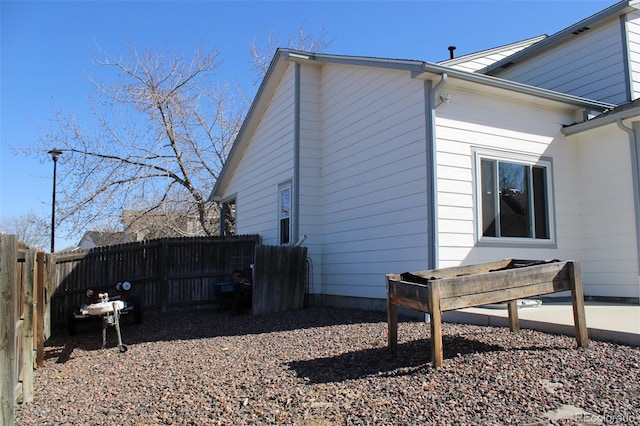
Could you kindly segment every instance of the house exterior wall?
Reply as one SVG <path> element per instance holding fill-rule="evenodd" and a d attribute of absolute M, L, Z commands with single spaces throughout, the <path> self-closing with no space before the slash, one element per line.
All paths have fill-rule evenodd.
<path fill-rule="evenodd" d="M 507 68 L 493 71 L 491 75 L 535 86 L 596 100 L 618 104 L 628 101 L 627 64 L 624 52 L 625 45 L 622 30 L 623 26 L 618 18 L 613 18 L 558 45 L 521 60 Z"/>
<path fill-rule="evenodd" d="M 568 143 L 560 132 L 562 125 L 574 121 L 571 110 L 533 104 L 526 100 L 502 96 L 496 91 L 481 93 L 477 89 L 471 90 L 447 86 L 446 90 L 456 94 L 454 99 L 437 110 L 438 212 L 439 220 L 439 267 L 478 263 L 504 258 L 547 259 L 557 258 L 568 259 L 579 259 L 580 236 L 578 188 L 578 166 L 576 149 Z M 552 160 L 552 188 L 555 208 L 553 218 L 554 241 L 550 243 L 521 242 L 515 243 L 503 239 L 498 243 L 489 245 L 480 243 L 477 219 L 475 152 L 488 152 L 507 157 L 513 154 L 523 155 L 533 160 L 543 157 Z"/>
<path fill-rule="evenodd" d="M 266 111 L 257 126 L 246 151 L 242 153 L 238 166 L 224 191 L 225 197 L 237 194 L 236 203 L 236 229 L 239 234 L 260 234 L 263 244 L 269 245 L 278 243 L 278 222 L 277 213 L 278 185 L 293 178 L 293 155 L 292 150 L 294 134 L 294 68 L 292 63 L 286 71 L 275 92 Z"/>
<path fill-rule="evenodd" d="M 405 71 L 333 65 L 327 64 L 322 69 L 321 140 L 321 191 L 323 195 L 322 219 L 322 292 L 327 295 L 350 296 L 381 299 L 386 297 L 384 274 L 399 271 L 425 269 L 428 252 L 426 177 L 426 146 L 424 82 L 411 79 L 409 73 Z"/>
<path fill-rule="evenodd" d="M 426 83 L 405 71 L 379 67 L 365 67 L 341 63 L 289 62 L 266 108 L 242 152 L 233 153 L 241 159 L 223 188 L 224 198 L 237 194 L 237 232 L 261 234 L 264 244 L 278 244 L 278 185 L 299 178 L 299 236 L 304 236 L 313 268 L 312 293 L 329 297 L 383 300 L 386 296 L 384 275 L 390 273 L 428 269 L 430 239 L 437 237 L 437 267 L 476 263 L 509 257 L 535 259 L 569 259 L 582 261 L 587 295 L 637 297 L 637 276 L 635 231 L 623 230 L 634 225 L 633 198 L 630 194 L 629 163 L 624 168 L 624 145 L 610 151 L 597 137 L 564 137 L 561 127 L 575 122 L 576 109 L 567 105 L 451 78 L 442 89 L 455 95 L 452 101 L 439 105 L 435 112 L 438 236 L 429 235 L 429 207 L 427 193 L 430 173 L 427 163 L 428 120 Z M 552 165 L 552 242 L 501 242 L 491 245 L 478 239 L 476 152 L 487 151 L 548 159 Z M 599 181 L 598 159 L 611 155 L 608 181 Z M 600 224 L 611 205 L 622 212 L 616 224 Z M 299 159 L 299 175 L 294 172 L 295 157 Z M 296 129 L 299 133 L 299 149 L 296 157 Z M 607 281 L 608 271 L 617 271 L 615 277 Z"/>
<path fill-rule="evenodd" d="M 606 127 L 586 132 L 570 137 L 571 142 L 577 147 L 579 153 L 580 203 L 582 216 L 581 221 L 584 232 L 581 244 L 581 254 L 583 278 L 586 294 L 597 296 L 640 298 L 640 286 L 638 282 L 638 258 L 636 238 L 634 200 L 631 165 L 629 136 L 615 125 L 611 124 Z"/>

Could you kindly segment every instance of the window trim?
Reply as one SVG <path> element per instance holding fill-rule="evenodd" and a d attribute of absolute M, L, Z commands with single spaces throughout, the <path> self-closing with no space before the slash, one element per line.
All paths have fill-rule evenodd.
<path fill-rule="evenodd" d="M 279 245 L 284 245 L 291 244 L 292 234 L 292 225 L 293 216 L 292 218 L 293 198 L 293 187 L 292 182 L 293 181 L 289 180 L 278 185 L 277 198 L 278 196 L 277 205 L 277 237 Z M 282 217 L 282 193 L 287 190 L 289 191 L 289 213 L 288 218 Z M 282 225 L 282 221 L 285 219 L 289 219 L 288 226 L 289 241 L 283 242 Z"/>
<path fill-rule="evenodd" d="M 556 234 L 556 219 L 553 171 L 553 159 L 549 157 L 539 156 L 531 154 L 493 149 L 473 147 L 472 152 L 473 156 L 474 202 L 474 232 L 477 246 L 495 246 L 511 247 L 515 246 L 523 248 L 557 248 Z M 549 239 L 537 239 L 533 237 L 491 237 L 483 236 L 482 225 L 482 198 L 481 161 L 484 159 L 507 162 L 532 166 L 543 167 L 545 171 L 546 185 L 546 195 L 549 235 Z"/>

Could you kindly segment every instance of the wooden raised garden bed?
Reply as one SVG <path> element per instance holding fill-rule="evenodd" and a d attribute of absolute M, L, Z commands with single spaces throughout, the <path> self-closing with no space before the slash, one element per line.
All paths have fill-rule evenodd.
<path fill-rule="evenodd" d="M 546 261 L 505 259 L 503 260 L 473 265 L 445 268 L 409 273 L 386 275 L 387 287 L 388 343 L 390 349 L 397 347 L 398 305 L 430 314 L 432 361 L 434 367 L 441 367 L 443 360 L 442 333 L 442 313 L 446 311 L 495 303 L 507 302 L 510 330 L 515 331 L 519 330 L 519 325 L 516 301 L 519 299 L 570 290 L 571 294 L 576 338 L 578 346 L 585 348 L 589 345 L 585 319 L 583 289 L 579 263 L 574 261 Z"/>

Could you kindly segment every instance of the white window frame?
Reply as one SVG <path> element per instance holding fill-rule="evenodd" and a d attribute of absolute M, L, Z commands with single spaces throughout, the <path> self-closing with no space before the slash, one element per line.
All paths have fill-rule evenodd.
<path fill-rule="evenodd" d="M 556 246 L 555 210 L 553 172 L 553 162 L 551 158 L 538 156 L 530 154 L 487 149 L 483 148 L 473 148 L 474 160 L 474 186 L 475 192 L 474 196 L 475 216 L 475 232 L 478 245 L 500 246 L 509 245 L 543 247 Z M 549 237 L 544 239 L 532 237 L 508 237 L 502 236 L 492 237 L 483 235 L 483 219 L 481 163 L 482 159 L 540 167 L 544 168 L 545 173 L 547 214 L 547 222 Z M 533 194 L 529 193 L 530 201 Z"/>
<path fill-rule="evenodd" d="M 292 211 L 293 201 L 292 182 L 288 181 L 278 185 L 278 209 L 277 214 L 278 218 L 277 225 L 277 229 L 278 243 L 281 245 L 290 244 L 292 236 Z M 283 221 L 288 219 L 288 241 L 283 241 Z M 288 216 L 285 216 L 285 207 L 283 204 L 283 195 L 288 192 Z"/>

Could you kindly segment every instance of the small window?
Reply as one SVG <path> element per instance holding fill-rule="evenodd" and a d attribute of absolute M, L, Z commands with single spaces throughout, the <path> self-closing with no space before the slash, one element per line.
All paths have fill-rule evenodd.
<path fill-rule="evenodd" d="M 549 184 L 551 173 L 551 162 L 542 160 L 527 162 L 520 158 L 514 159 L 493 158 L 488 156 L 479 155 L 479 192 L 478 203 L 479 239 L 487 240 L 496 239 L 504 239 L 551 240 L 551 201 Z"/>
<path fill-rule="evenodd" d="M 279 217 L 279 240 L 280 244 L 286 244 L 290 243 L 291 233 L 291 184 L 287 183 L 279 187 L 279 201 L 278 205 Z"/>

